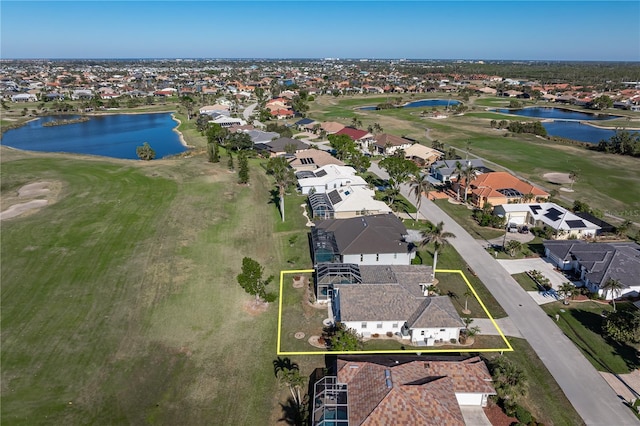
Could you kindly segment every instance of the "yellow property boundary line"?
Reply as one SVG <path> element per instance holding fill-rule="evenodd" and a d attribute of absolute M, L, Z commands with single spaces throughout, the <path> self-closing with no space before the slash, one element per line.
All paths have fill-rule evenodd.
<path fill-rule="evenodd" d="M 277 355 L 286 355 L 290 356 L 301 355 L 323 355 L 330 354 L 334 355 L 355 354 L 404 354 L 419 353 L 417 354 L 442 353 L 479 352 L 508 352 L 515 351 L 482 301 L 462 270 L 436 270 L 435 273 L 455 273 L 460 275 L 465 282 L 499 334 L 506 346 L 505 348 L 469 348 L 469 350 L 462 349 L 422 349 L 422 347 L 410 347 L 417 350 L 378 350 L 356 351 L 313 351 L 291 352 L 282 352 L 281 347 L 282 317 L 283 291 L 283 287 L 285 275 L 307 273 L 313 273 L 315 269 L 307 269 L 303 270 L 282 270 L 280 273 L 280 291 L 278 315 L 277 347 L 276 349 Z"/>

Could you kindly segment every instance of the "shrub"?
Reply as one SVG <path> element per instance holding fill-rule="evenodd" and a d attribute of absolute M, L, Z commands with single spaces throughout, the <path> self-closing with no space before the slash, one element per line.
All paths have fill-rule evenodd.
<path fill-rule="evenodd" d="M 393 332 L 389 331 L 386 333 L 387 337 L 393 337 Z"/>
<path fill-rule="evenodd" d="M 530 412 L 520 405 L 517 405 L 515 411 L 516 417 L 520 422 L 524 424 L 528 424 L 533 420 Z"/>

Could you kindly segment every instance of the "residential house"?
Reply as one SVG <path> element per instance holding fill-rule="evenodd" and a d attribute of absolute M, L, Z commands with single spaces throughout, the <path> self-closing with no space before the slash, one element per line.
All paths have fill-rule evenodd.
<path fill-rule="evenodd" d="M 230 105 L 215 104 L 217 105 L 210 105 L 204 106 L 199 109 L 199 113 L 202 114 L 211 115 L 216 114 L 220 114 L 228 116 L 230 115 L 229 106 Z"/>
<path fill-rule="evenodd" d="M 369 152 L 369 146 L 374 140 L 374 136 L 366 131 L 358 129 L 351 127 L 346 127 L 335 133 L 338 135 L 346 135 L 359 145 L 360 149 L 364 152 Z"/>
<path fill-rule="evenodd" d="M 522 226 L 548 228 L 554 232 L 556 239 L 594 238 L 600 227 L 578 216 L 564 208 L 554 203 L 536 203 L 532 204 L 524 203 L 516 203 L 514 204 L 503 204 L 494 207 L 493 214 L 506 218 L 507 224 L 513 224 L 517 226 Z"/>
<path fill-rule="evenodd" d="M 325 132 L 327 135 L 334 134 L 345 128 L 345 125 L 342 124 L 337 122 L 323 122 L 322 124 L 321 122 L 320 130 Z"/>
<path fill-rule="evenodd" d="M 313 192 L 318 193 L 325 193 L 346 186 L 360 186 L 367 187 L 367 182 L 361 177 L 356 175 L 355 168 L 348 166 L 342 166 L 335 164 L 329 164 L 314 171 L 304 171 L 296 173 L 298 180 L 298 186 L 302 194 L 307 195 Z"/>
<path fill-rule="evenodd" d="M 483 161 L 479 159 L 472 159 L 470 160 L 441 160 L 433 163 L 430 168 L 430 176 L 437 182 L 443 184 L 451 181 L 451 179 L 457 177 L 457 163 L 461 163 L 463 172 L 468 166 L 474 167 L 479 173 L 486 173 L 494 171 L 485 167 Z"/>
<path fill-rule="evenodd" d="M 314 383 L 313 401 L 311 419 L 311 426 L 408 425 L 435 426 L 462 426 L 466 424 L 461 410 L 463 406 L 486 407 L 489 396 L 496 394 L 488 368 L 479 357 L 442 359 L 416 356 L 381 355 L 371 356 L 340 355 L 329 369 L 332 374 L 323 377 Z"/>
<path fill-rule="evenodd" d="M 405 158 L 410 160 L 417 164 L 420 167 L 428 167 L 440 158 L 443 154 L 439 151 L 429 147 L 423 145 L 419 143 L 415 143 L 410 146 L 404 150 L 405 152 Z"/>
<path fill-rule="evenodd" d="M 232 117 L 217 112 L 213 112 L 207 115 L 211 115 L 211 120 L 209 120 L 209 123 L 214 123 L 219 125 L 224 128 L 228 128 L 234 126 L 243 126 L 247 124 L 245 120 L 238 118 Z"/>
<path fill-rule="evenodd" d="M 267 132 L 259 130 L 253 129 L 244 129 L 240 130 L 236 130 L 236 133 L 241 132 L 246 134 L 250 137 L 254 144 L 266 144 L 280 137 L 280 134 L 275 132 Z"/>
<path fill-rule="evenodd" d="M 309 149 L 297 152 L 293 158 L 289 162 L 290 166 L 296 171 L 313 171 L 326 165 L 333 164 L 344 167 L 345 163 L 333 156 L 329 152 L 318 149 Z"/>
<path fill-rule="evenodd" d="M 530 201 L 540 202 L 548 199 L 550 194 L 529 183 L 525 182 L 506 172 L 491 172 L 487 173 L 483 173 L 473 179 L 468 186 L 465 179 L 457 178 L 452 187 L 454 191 L 460 190 L 461 195 L 467 190 L 467 194 L 470 198 L 469 201 L 478 208 L 482 208 L 485 204 L 489 203 L 494 206 L 509 203 L 520 203 Z"/>
<path fill-rule="evenodd" d="M 408 233 L 402 221 L 396 216 L 392 214 L 382 214 L 343 219 L 332 219 L 321 221 L 312 228 L 311 239 L 314 265 L 322 263 L 351 263 L 361 265 L 410 265 L 416 254 L 415 245 L 407 241 Z"/>
<path fill-rule="evenodd" d="M 294 124 L 298 130 L 303 131 L 311 130 L 313 127 L 317 122 L 314 120 L 310 118 L 302 118 L 294 123 Z"/>
<path fill-rule="evenodd" d="M 590 291 L 611 300 L 614 296 L 611 292 L 608 292 L 602 288 L 609 279 L 617 280 L 624 286 L 616 297 L 623 296 L 640 296 L 640 245 L 632 242 L 613 242 L 605 243 L 587 242 L 580 240 L 545 240 L 544 244 L 546 257 L 562 271 L 573 271 Z"/>
<path fill-rule="evenodd" d="M 255 149 L 272 157 L 290 155 L 294 155 L 299 152 L 304 151 L 309 149 L 309 145 L 299 140 L 285 137 L 280 137 L 280 138 L 272 140 L 268 142 L 255 144 Z"/>
<path fill-rule="evenodd" d="M 364 186 L 345 186 L 326 193 L 310 193 L 308 199 L 312 214 L 313 219 L 345 219 L 362 216 L 393 213 L 391 209 L 385 202 L 374 199 L 375 191 Z"/>
<path fill-rule="evenodd" d="M 415 143 L 405 138 L 385 133 L 374 135 L 373 140 L 369 146 L 369 150 L 373 149 L 373 154 L 392 155 L 397 151 L 401 150 L 405 151 Z"/>
<path fill-rule="evenodd" d="M 11 96 L 11 101 L 16 103 L 21 102 L 37 102 L 37 98 L 35 94 L 27 93 L 20 93 Z"/>

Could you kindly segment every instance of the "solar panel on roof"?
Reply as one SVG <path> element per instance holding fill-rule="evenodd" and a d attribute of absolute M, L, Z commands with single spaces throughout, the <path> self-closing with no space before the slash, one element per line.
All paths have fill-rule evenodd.
<path fill-rule="evenodd" d="M 340 195 L 337 190 L 334 190 L 330 192 L 329 191 L 328 196 L 332 204 L 334 205 L 341 202 L 342 200 L 341 196 Z"/>
<path fill-rule="evenodd" d="M 586 227 L 585 223 L 581 220 L 567 220 L 566 222 L 568 226 L 572 229 L 578 228 L 582 228 Z"/>
<path fill-rule="evenodd" d="M 557 221 L 563 214 L 562 212 L 553 207 L 551 208 L 550 208 L 544 216 L 548 218 L 552 221 Z"/>
<path fill-rule="evenodd" d="M 534 215 L 537 215 L 540 210 L 542 210 L 542 207 L 539 205 L 530 205 L 529 207 L 531 211 L 532 211 Z"/>
<path fill-rule="evenodd" d="M 327 174 L 326 170 L 320 170 L 316 172 L 315 171 L 315 176 L 318 177 L 322 177 L 327 175 Z"/>
<path fill-rule="evenodd" d="M 523 194 L 519 191 L 513 188 L 506 188 L 502 189 L 498 189 L 497 191 L 507 197 L 521 197 Z"/>

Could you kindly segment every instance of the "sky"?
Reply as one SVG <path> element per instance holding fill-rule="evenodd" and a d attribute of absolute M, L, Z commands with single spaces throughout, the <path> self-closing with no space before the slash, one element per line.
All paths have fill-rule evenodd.
<path fill-rule="evenodd" d="M 640 0 L 612 1 L 338 1 L 112 1 L 60 1 L 0 0 L 0 59 L 63 58 L 376 58 L 496 60 L 553 60 L 640 61 Z"/>

